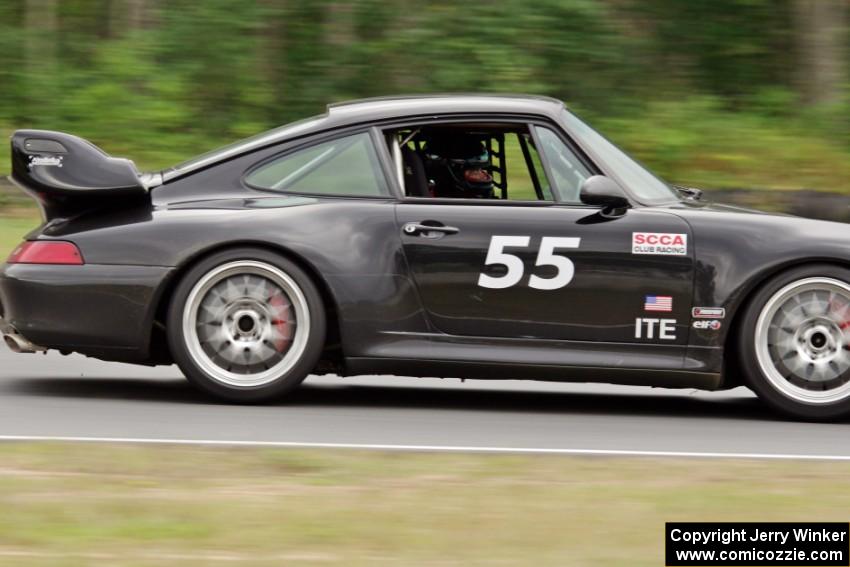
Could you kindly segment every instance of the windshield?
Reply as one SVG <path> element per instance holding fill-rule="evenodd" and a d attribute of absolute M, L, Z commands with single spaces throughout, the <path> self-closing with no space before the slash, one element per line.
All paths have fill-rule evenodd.
<path fill-rule="evenodd" d="M 581 142 L 595 153 L 601 161 L 617 175 L 619 181 L 627 185 L 628 189 L 642 201 L 651 202 L 667 202 L 678 199 L 677 195 L 669 185 L 657 177 L 603 136 L 570 112 L 565 109 L 563 117 L 569 132 L 576 136 Z"/>

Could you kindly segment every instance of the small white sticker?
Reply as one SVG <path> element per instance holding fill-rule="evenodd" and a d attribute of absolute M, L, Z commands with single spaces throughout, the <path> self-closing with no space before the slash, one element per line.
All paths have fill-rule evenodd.
<path fill-rule="evenodd" d="M 713 319 L 721 319 L 725 318 L 725 308 L 719 307 L 692 307 L 692 315 L 694 318 Z"/>
<path fill-rule="evenodd" d="M 676 323 L 676 319 L 642 318 L 636 318 L 635 323 L 635 339 L 650 339 L 675 340 Z"/>
<path fill-rule="evenodd" d="M 62 167 L 62 156 L 30 156 L 30 166 L 34 166 L 38 165 L 43 166 L 55 166 Z"/>
<path fill-rule="evenodd" d="M 687 255 L 687 234 L 670 233 L 632 232 L 632 253 L 637 254 L 660 255 L 671 255 L 682 256 Z"/>
<path fill-rule="evenodd" d="M 716 320 L 699 320 L 693 322 L 692 326 L 696 329 L 705 330 L 719 330 L 722 325 L 720 321 Z"/>

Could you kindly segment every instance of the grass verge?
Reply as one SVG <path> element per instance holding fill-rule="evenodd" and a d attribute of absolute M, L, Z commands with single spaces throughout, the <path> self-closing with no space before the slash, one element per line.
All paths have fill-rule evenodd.
<path fill-rule="evenodd" d="M 93 563 L 116 565 L 204 565 L 239 562 L 247 564 L 442 565 L 508 564 L 518 565 L 661 565 L 664 521 L 805 521 L 846 521 L 850 498 L 850 464 L 835 463 L 512 456 L 158 446 L 14 443 L 0 445 L 0 560 L 17 565 L 75 565 Z"/>
<path fill-rule="evenodd" d="M 19 244 L 27 233 L 39 225 L 38 212 L 33 209 L 23 209 L 19 211 L 9 211 L 0 216 L 0 263 L 2 263 L 13 249 Z"/>

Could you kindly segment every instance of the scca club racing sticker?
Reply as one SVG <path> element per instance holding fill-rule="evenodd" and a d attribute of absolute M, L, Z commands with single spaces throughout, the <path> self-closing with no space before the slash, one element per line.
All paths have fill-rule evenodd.
<path fill-rule="evenodd" d="M 687 255 L 687 234 L 669 233 L 632 232 L 632 254 L 665 255 L 683 256 Z"/>

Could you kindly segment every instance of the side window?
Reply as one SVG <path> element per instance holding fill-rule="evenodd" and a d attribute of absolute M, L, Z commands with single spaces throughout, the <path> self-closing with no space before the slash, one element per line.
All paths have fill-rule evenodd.
<path fill-rule="evenodd" d="M 576 155 L 561 139 L 558 135 L 548 128 L 535 126 L 535 130 L 550 168 L 553 177 L 552 182 L 558 189 L 563 200 L 572 203 L 580 203 L 580 189 L 583 181 L 592 175 Z"/>
<path fill-rule="evenodd" d="M 549 182 L 544 169 L 538 152 L 531 135 L 527 132 L 519 135 L 518 137 L 520 145 L 525 147 L 527 151 L 527 157 L 523 151 L 526 165 L 524 169 L 528 174 L 531 180 L 533 191 L 535 184 L 539 188 L 542 199 L 550 201 L 554 200 Z"/>
<path fill-rule="evenodd" d="M 408 197 L 534 201 L 541 200 L 552 201 L 553 197 L 530 132 L 526 125 L 514 123 L 461 123 L 449 122 L 410 127 L 386 132 L 388 148 L 394 160 L 399 181 Z"/>
<path fill-rule="evenodd" d="M 284 192 L 337 195 L 344 196 L 385 196 L 389 194 L 369 133 L 360 133 L 323 143 L 290 153 L 265 164 L 248 174 L 246 181 L 250 186 Z"/>
<path fill-rule="evenodd" d="M 507 133 L 505 139 L 505 149 L 506 161 L 510 175 L 510 190 L 507 197 L 511 200 L 543 200 L 553 201 L 553 198 L 547 180 L 531 137 L 527 132 Z M 538 196 L 538 186 L 541 190 Z"/>

